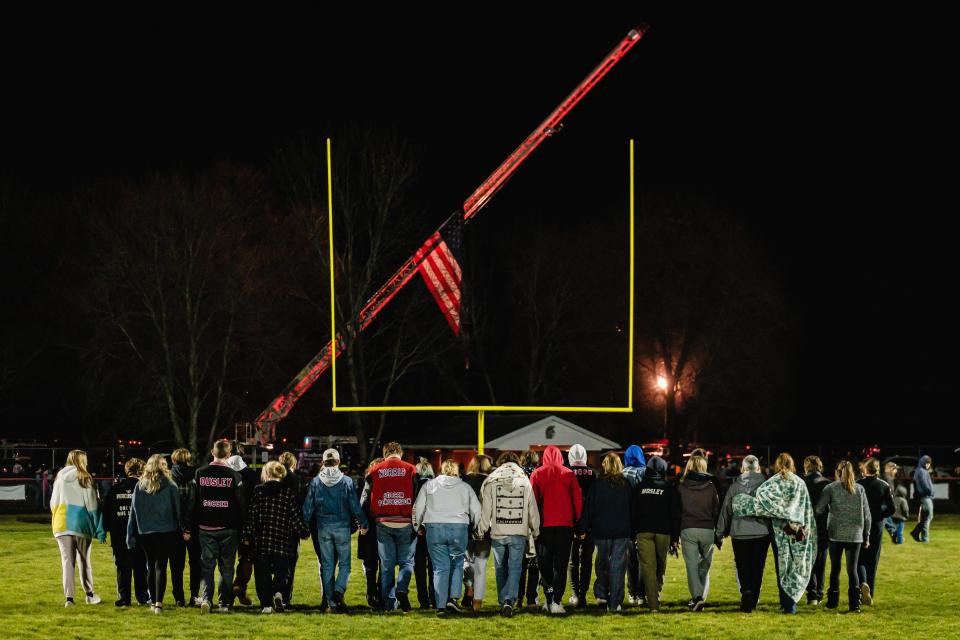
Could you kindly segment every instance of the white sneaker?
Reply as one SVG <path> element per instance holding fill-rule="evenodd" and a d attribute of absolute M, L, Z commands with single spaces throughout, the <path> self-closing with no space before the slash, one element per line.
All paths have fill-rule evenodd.
<path fill-rule="evenodd" d="M 154 615 L 158 615 L 162 614 L 162 608 L 163 607 L 154 605 L 152 608 Z"/>
<path fill-rule="evenodd" d="M 219 612 L 228 614 L 231 613 L 231 607 L 227 605 L 219 605 Z"/>
<path fill-rule="evenodd" d="M 65 602 L 64 607 L 67 608 L 75 606 L 75 605 L 74 601 L 70 600 L 66 601 Z"/>
<path fill-rule="evenodd" d="M 622 607 L 623 606 L 619 605 L 615 608 L 617 609 L 610 609 L 607 611 L 620 612 L 622 611 Z"/>
<path fill-rule="evenodd" d="M 545 601 L 541 608 L 546 613 L 551 613 L 551 607 L 550 603 L 546 602 Z"/>
<path fill-rule="evenodd" d="M 91 605 L 98 604 L 102 602 L 100 596 L 95 593 L 91 596 L 86 596 L 86 603 Z"/>
<path fill-rule="evenodd" d="M 199 605 L 201 614 L 206 614 L 210 613 L 211 607 L 211 603 L 207 600 L 202 600 Z"/>
<path fill-rule="evenodd" d="M 573 607 L 577 607 L 579 604 L 579 599 L 577 595 L 576 594 L 572 594 L 568 599 L 568 603 Z"/>
<path fill-rule="evenodd" d="M 283 606 L 283 600 L 281 592 L 276 592 L 273 597 L 273 609 L 276 609 L 278 612 L 282 610 Z"/>
<path fill-rule="evenodd" d="M 605 607 L 607 603 L 607 600 L 602 598 L 596 598 L 596 603 L 598 606 Z"/>
<path fill-rule="evenodd" d="M 261 610 L 261 614 L 272 614 L 273 612 L 273 608 L 271 607 L 265 607 Z"/>
<path fill-rule="evenodd" d="M 567 613 L 561 603 L 552 603 L 549 608 L 549 612 L 554 615 L 562 615 Z"/>

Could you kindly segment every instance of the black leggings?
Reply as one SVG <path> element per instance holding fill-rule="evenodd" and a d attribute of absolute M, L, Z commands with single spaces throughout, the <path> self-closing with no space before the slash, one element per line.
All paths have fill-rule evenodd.
<path fill-rule="evenodd" d="M 172 532 L 143 534 L 138 537 L 147 559 L 147 566 L 148 586 L 152 600 L 157 605 L 161 605 L 166 587 L 167 577 L 167 565 L 177 539 L 179 532 Z"/>
<path fill-rule="evenodd" d="M 829 587 L 830 591 L 839 593 L 839 582 L 841 554 L 846 555 L 846 571 L 848 579 L 848 590 L 853 590 L 859 588 L 859 580 L 857 567 L 859 554 L 862 543 L 829 541 L 829 552 L 831 564 Z"/>

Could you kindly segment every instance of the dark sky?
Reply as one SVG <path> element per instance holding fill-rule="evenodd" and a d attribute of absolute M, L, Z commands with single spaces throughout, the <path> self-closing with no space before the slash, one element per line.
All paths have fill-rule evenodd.
<path fill-rule="evenodd" d="M 393 125 L 422 145 L 430 200 L 445 213 L 462 201 L 633 25 L 650 22 L 649 34 L 567 120 L 567 129 L 538 152 L 500 197 L 541 186 L 557 163 L 579 155 L 584 185 L 622 170 L 626 138 L 638 139 L 638 180 L 647 187 L 672 186 L 704 194 L 741 215 L 761 236 L 783 277 L 786 294 L 803 327 L 798 375 L 801 406 L 798 424 L 828 418 L 835 425 L 857 424 L 861 436 L 874 427 L 887 438 L 946 428 L 955 333 L 948 303 L 952 241 L 945 221 L 955 206 L 945 195 L 950 165 L 941 161 L 956 148 L 955 101 L 947 97 L 949 52 L 936 15 L 861 15 L 754 9 L 679 16 L 637 5 L 630 10 L 561 12 L 530 20 L 485 4 L 430 12 L 429 17 L 375 10 L 335 20 L 322 13 L 137 19 L 115 29 L 93 17 L 58 25 L 35 19 L 8 20 L 3 55 L 5 92 L 0 159 L 2 169 L 51 192 L 106 172 L 135 173 L 154 168 L 199 167 L 220 158 L 263 164 L 285 136 L 326 130 L 345 121 Z M 561 193 L 570 186 L 559 179 L 554 188 Z M 817 434 L 829 426 L 803 425 Z"/>

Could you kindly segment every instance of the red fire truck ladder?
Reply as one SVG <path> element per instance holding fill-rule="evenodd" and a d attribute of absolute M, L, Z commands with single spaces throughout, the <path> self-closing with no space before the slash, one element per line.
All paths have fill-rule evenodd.
<path fill-rule="evenodd" d="M 462 204 L 464 223 L 468 223 L 490 200 L 543 141 L 561 128 L 562 120 L 639 40 L 648 29 L 645 24 L 630 31 L 570 94 L 561 103 Z M 257 418 L 254 424 L 258 438 L 263 445 L 274 440 L 276 424 L 287 416 L 297 401 L 327 369 L 331 363 L 332 344 L 328 343 L 294 378 Z M 402 288 L 413 278 L 422 259 L 412 255 L 398 270 L 367 302 L 358 314 L 355 333 L 360 333 L 369 326 L 377 315 Z M 340 355 L 344 348 L 344 336 L 338 332 L 336 355 Z M 421 256 L 430 252 L 420 252 Z"/>

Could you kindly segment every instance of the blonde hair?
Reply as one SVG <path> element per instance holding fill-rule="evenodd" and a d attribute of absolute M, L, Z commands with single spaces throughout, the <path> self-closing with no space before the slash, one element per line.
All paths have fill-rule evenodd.
<path fill-rule="evenodd" d="M 610 452 L 602 460 L 603 477 L 614 486 L 624 486 L 627 482 L 623 474 L 623 465 L 621 459 L 616 453 Z"/>
<path fill-rule="evenodd" d="M 823 468 L 822 460 L 816 455 L 806 456 L 804 460 L 803 465 L 805 473 L 818 472 L 822 472 Z"/>
<path fill-rule="evenodd" d="M 691 455 L 686 465 L 683 477 L 684 481 L 690 472 L 706 473 L 707 469 L 707 459 L 700 455 Z"/>
<path fill-rule="evenodd" d="M 844 460 L 838 463 L 836 470 L 836 479 L 842 484 L 845 489 L 851 493 L 855 493 L 856 476 L 852 463 Z"/>
<path fill-rule="evenodd" d="M 141 459 L 135 457 L 129 459 L 124 465 L 124 471 L 128 477 L 139 477 L 142 473 L 145 462 Z"/>
<path fill-rule="evenodd" d="M 279 457 L 279 462 L 289 470 L 287 471 L 292 471 L 296 469 L 297 465 L 297 460 L 293 453 L 288 451 L 282 453 Z"/>
<path fill-rule="evenodd" d="M 441 475 L 453 476 L 458 477 L 459 475 L 459 469 L 460 467 L 459 462 L 453 459 L 445 459 L 441 464 Z"/>
<path fill-rule="evenodd" d="M 401 446 L 398 442 L 392 441 L 384 445 L 382 450 L 384 458 L 394 455 L 403 456 L 403 450 Z"/>
<path fill-rule="evenodd" d="M 483 454 L 478 454 L 469 463 L 467 471 L 468 474 L 478 474 L 489 475 L 493 469 L 490 457 Z"/>
<path fill-rule="evenodd" d="M 177 448 L 171 455 L 171 459 L 174 464 L 189 464 L 192 460 L 192 454 L 188 449 L 184 448 Z"/>
<path fill-rule="evenodd" d="M 368 464 L 364 474 L 365 478 L 368 475 L 373 467 L 383 462 L 384 458 L 378 457 L 370 461 L 370 463 Z"/>
<path fill-rule="evenodd" d="M 793 458 L 789 453 L 784 452 L 779 454 L 774 464 L 774 471 L 779 474 L 783 479 L 787 479 L 791 473 L 795 473 L 795 466 Z"/>
<path fill-rule="evenodd" d="M 261 481 L 265 483 L 271 481 L 278 481 L 283 479 L 287 474 L 287 470 L 284 465 L 277 461 L 269 461 L 264 466 L 261 472 Z"/>
<path fill-rule="evenodd" d="M 76 467 L 77 475 L 79 485 L 84 488 L 90 488 L 93 484 L 93 478 L 87 468 L 88 461 L 86 452 L 82 450 L 71 450 L 68 454 L 66 460 L 66 465 Z"/>
<path fill-rule="evenodd" d="M 864 464 L 864 468 L 867 475 L 873 476 L 878 474 L 880 469 L 880 465 L 879 461 L 875 458 L 871 457 L 866 460 Z"/>
<path fill-rule="evenodd" d="M 154 494 L 159 491 L 162 485 L 162 478 L 166 478 L 167 481 L 173 482 L 166 460 L 162 454 L 154 454 L 148 459 L 138 484 L 139 488 L 150 494 Z"/>

